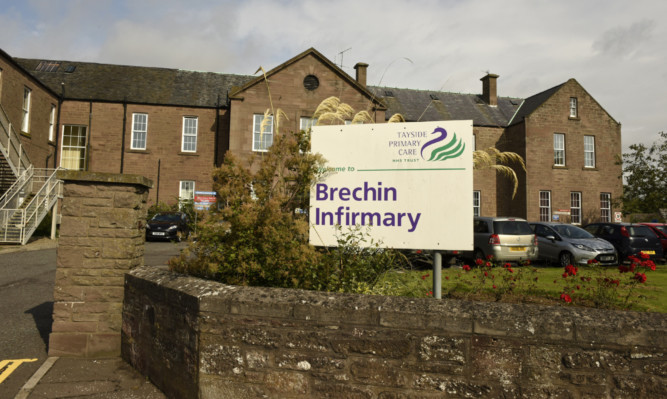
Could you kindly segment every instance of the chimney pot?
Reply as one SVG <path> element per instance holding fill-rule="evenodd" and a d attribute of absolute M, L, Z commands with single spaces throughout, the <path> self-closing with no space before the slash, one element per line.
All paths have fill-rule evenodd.
<path fill-rule="evenodd" d="M 497 106 L 497 79 L 499 75 L 488 73 L 487 75 L 480 79 L 483 84 L 483 88 L 482 99 L 488 104 L 492 106 Z"/>
<path fill-rule="evenodd" d="M 361 86 L 366 87 L 367 85 L 367 69 L 369 65 L 365 63 L 359 62 L 354 67 L 356 71 L 356 80 Z"/>

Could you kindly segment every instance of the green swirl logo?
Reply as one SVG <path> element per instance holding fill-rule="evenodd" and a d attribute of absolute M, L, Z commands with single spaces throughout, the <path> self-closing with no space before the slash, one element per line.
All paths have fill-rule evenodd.
<path fill-rule="evenodd" d="M 448 133 L 444 128 L 438 127 L 430 134 L 436 134 L 439 136 L 434 139 L 429 141 L 422 146 L 421 151 L 421 158 L 427 161 L 445 161 L 443 160 L 459 157 L 465 149 L 465 144 L 459 138 L 458 140 L 455 132 L 450 140 L 446 140 Z M 429 147 L 433 147 L 430 152 L 430 156 L 427 159 L 424 153 Z"/>

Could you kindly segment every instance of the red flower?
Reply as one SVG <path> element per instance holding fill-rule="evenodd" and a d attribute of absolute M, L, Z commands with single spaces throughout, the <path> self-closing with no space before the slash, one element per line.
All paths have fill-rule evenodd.
<path fill-rule="evenodd" d="M 496 290 L 497 286 L 495 284 L 492 286 L 494 290 L 495 288 Z"/>
<path fill-rule="evenodd" d="M 491 267 L 492 266 L 491 262 L 486 262 L 486 267 Z"/>
<path fill-rule="evenodd" d="M 468 265 L 464 265 L 462 266 L 463 270 L 467 271 L 471 270 L 471 267 Z"/>
<path fill-rule="evenodd" d="M 428 291 L 427 296 L 429 296 L 433 295 L 433 292 L 432 291 Z"/>
<path fill-rule="evenodd" d="M 625 273 L 630 271 L 630 270 L 627 266 L 621 265 L 617 268 L 619 268 L 619 272 L 621 273 Z"/>
<path fill-rule="evenodd" d="M 578 272 L 578 268 L 573 266 L 574 265 L 569 265 L 565 267 L 565 272 L 563 275 L 563 277 L 572 276 L 576 276 L 577 272 Z"/>
<path fill-rule="evenodd" d="M 561 299 L 567 303 L 571 303 L 572 301 L 571 297 L 567 294 L 563 293 L 560 295 L 560 299 Z"/>
<path fill-rule="evenodd" d="M 486 277 L 488 277 L 488 273 L 486 270 L 484 273 L 485 278 Z"/>
<path fill-rule="evenodd" d="M 445 279 L 448 280 L 449 280 L 449 276 L 445 276 Z"/>
<path fill-rule="evenodd" d="M 485 262 L 481 259 L 479 258 L 475 260 L 475 261 L 478 266 L 481 265 L 483 264 L 481 263 Z"/>
<path fill-rule="evenodd" d="M 643 273 L 636 273 L 634 277 L 637 280 L 641 283 L 645 283 L 647 278 L 645 274 Z"/>
<path fill-rule="evenodd" d="M 641 251 L 640 256 L 643 259 L 649 259 L 650 257 L 648 253 L 642 252 Z"/>
<path fill-rule="evenodd" d="M 508 268 L 507 270 L 511 273 L 513 273 L 514 272 L 512 268 Z"/>
<path fill-rule="evenodd" d="M 492 260 L 493 259 L 493 255 L 487 255 L 486 259 L 488 260 Z"/>
<path fill-rule="evenodd" d="M 422 275 L 421 278 L 423 280 L 424 280 L 430 276 L 430 274 L 424 274 L 426 275 Z"/>

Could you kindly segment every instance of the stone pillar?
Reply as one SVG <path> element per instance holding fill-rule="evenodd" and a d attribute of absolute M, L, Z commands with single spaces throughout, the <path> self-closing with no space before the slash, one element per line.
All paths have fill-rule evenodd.
<path fill-rule="evenodd" d="M 72 171 L 60 171 L 57 177 L 64 181 L 60 235 L 57 250 L 57 264 L 54 297 L 53 325 L 49 341 L 49 356 L 99 357 L 120 356 L 124 273 L 143 264 L 145 234 L 144 229 L 148 191 L 153 182 L 143 176 Z"/>

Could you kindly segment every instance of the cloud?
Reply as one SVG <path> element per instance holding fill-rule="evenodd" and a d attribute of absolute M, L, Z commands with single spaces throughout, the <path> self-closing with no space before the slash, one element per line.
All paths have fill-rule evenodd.
<path fill-rule="evenodd" d="M 655 21 L 646 19 L 635 23 L 627 27 L 616 27 L 608 30 L 603 33 L 600 38 L 593 43 L 593 50 L 601 54 L 609 56 L 626 58 L 632 56 L 644 43 L 652 38 L 655 25 Z"/>

